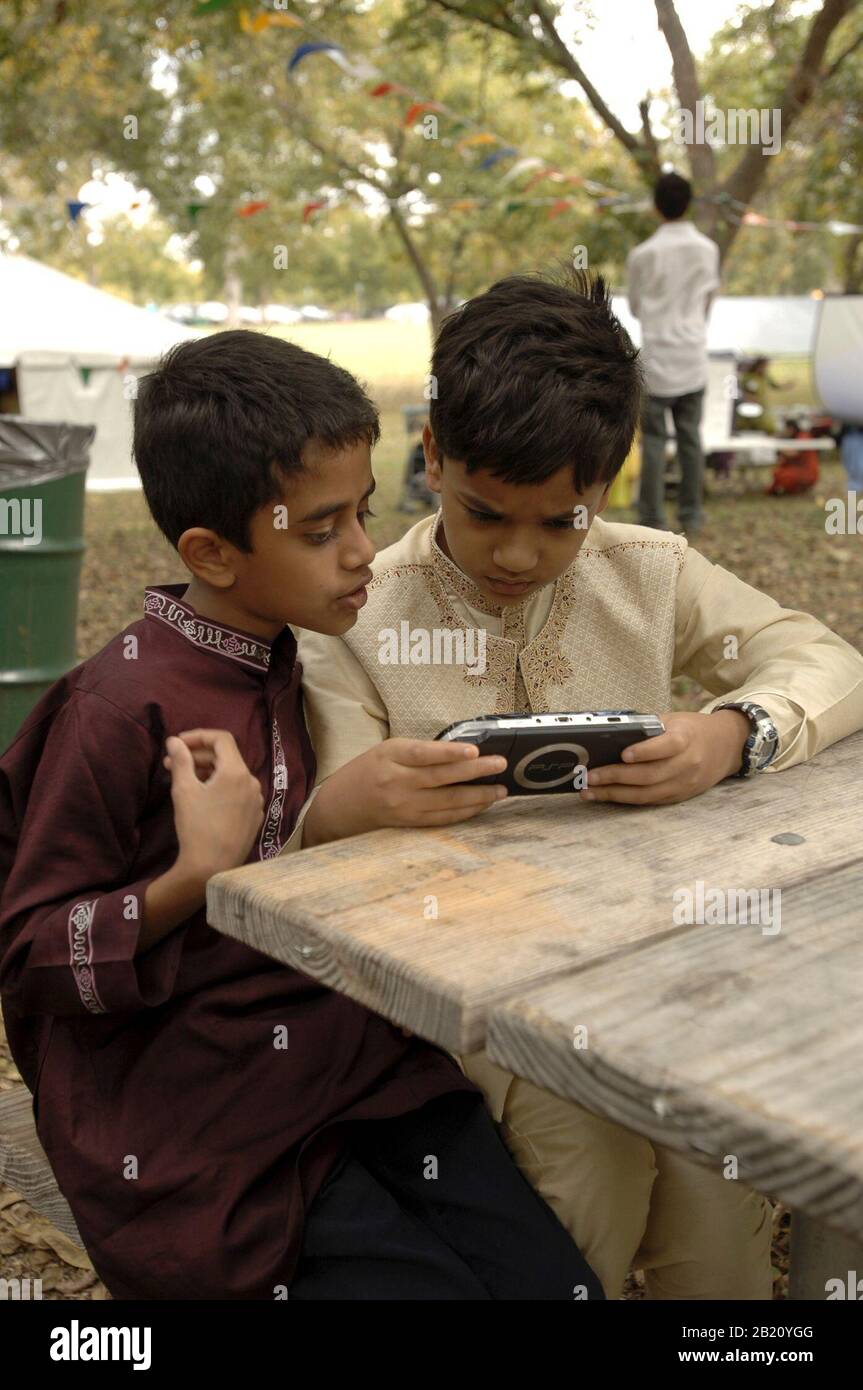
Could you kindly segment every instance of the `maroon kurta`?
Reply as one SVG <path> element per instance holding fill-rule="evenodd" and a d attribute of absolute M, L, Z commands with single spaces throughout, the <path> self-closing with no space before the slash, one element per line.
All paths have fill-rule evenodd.
<path fill-rule="evenodd" d="M 181 600 L 184 584 L 147 589 L 144 617 L 56 684 L 40 702 L 0 762 L 0 985 L 11 1052 L 32 1092 L 39 1136 L 98 1273 L 116 1298 L 273 1299 L 277 1286 L 289 1284 L 301 1246 L 303 1213 L 344 1147 L 343 1121 L 396 1116 L 448 1091 L 476 1090 L 445 1052 L 401 1032 L 367 1009 L 208 927 L 203 909 L 141 956 L 135 957 L 145 886 L 173 864 L 177 851 L 168 773 L 162 766 L 165 737 L 196 726 L 229 729 L 265 794 L 265 820 L 249 862 L 278 854 L 314 781 L 314 758 L 302 715 L 301 669 L 288 627 L 272 643 L 201 618 Z M 288 1048 L 275 1046 L 285 1025 Z"/>

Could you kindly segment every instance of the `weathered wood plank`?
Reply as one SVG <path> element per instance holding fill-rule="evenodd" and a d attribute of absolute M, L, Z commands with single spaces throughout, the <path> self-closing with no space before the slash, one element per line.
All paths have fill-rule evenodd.
<path fill-rule="evenodd" d="M 575 797 L 517 798 L 464 825 L 425 831 L 381 831 L 218 875 L 207 886 L 208 919 L 215 927 L 300 970 L 454 1052 L 468 1052 L 483 1046 L 488 1010 L 543 981 L 626 951 L 643 941 L 689 930 L 673 924 L 673 891 L 699 879 L 720 887 L 782 887 L 846 863 L 859 855 L 863 802 L 860 780 L 863 733 L 834 745 L 809 764 L 749 781 L 729 780 L 697 799 L 669 808 L 640 808 L 582 804 Z M 774 837 L 791 832 L 803 841 L 779 844 Z"/>
<path fill-rule="evenodd" d="M 55 1227 L 79 1245 L 83 1246 L 71 1209 L 59 1189 L 45 1154 L 39 1142 L 32 1111 L 32 1097 L 22 1085 L 0 1096 L 0 1181 L 21 1195 L 35 1210 L 49 1219 Z"/>
<path fill-rule="evenodd" d="M 700 926 L 542 987 L 495 1010 L 489 1021 L 487 1055 L 501 1066 L 662 1143 L 721 1168 L 734 1156 L 740 1179 L 858 1240 L 863 1239 L 863 1088 L 860 1083 L 863 1054 L 863 864 L 859 863 L 781 890 L 781 932 L 767 937 L 754 925 Z"/>
<path fill-rule="evenodd" d="M 796 1211 L 792 1216 L 789 1279 L 789 1298 L 796 1301 L 825 1300 L 829 1298 L 858 1299 L 863 1296 L 863 1242 L 851 1239 Z M 830 1282 L 837 1280 L 845 1287 L 841 1294 Z"/>

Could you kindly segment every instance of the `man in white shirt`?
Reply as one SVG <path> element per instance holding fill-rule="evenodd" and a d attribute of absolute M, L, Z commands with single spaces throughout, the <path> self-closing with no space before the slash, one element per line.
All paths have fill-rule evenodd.
<path fill-rule="evenodd" d="M 684 217 L 692 196 L 691 184 L 677 173 L 662 174 L 654 190 L 654 202 L 663 225 L 629 254 L 627 265 L 629 307 L 641 322 L 646 391 L 642 412 L 642 463 L 638 518 L 642 525 L 664 529 L 664 476 L 667 409 L 672 411 L 681 476 L 678 504 L 679 526 L 691 536 L 701 526 L 704 463 L 700 437 L 700 423 L 708 372 L 706 318 L 713 295 L 719 284 L 719 247 Z"/>

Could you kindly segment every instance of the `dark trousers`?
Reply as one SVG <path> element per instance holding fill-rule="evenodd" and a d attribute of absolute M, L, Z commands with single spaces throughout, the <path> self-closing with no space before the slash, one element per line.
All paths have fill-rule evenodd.
<path fill-rule="evenodd" d="M 603 1299 L 602 1287 L 562 1225 L 517 1169 L 479 1095 L 462 1092 L 442 1096 L 406 1116 L 350 1126 L 347 1152 L 312 1203 L 306 1219 L 303 1249 L 289 1293 L 292 1300 L 544 1300 Z"/>
<path fill-rule="evenodd" d="M 705 391 L 701 390 L 673 397 L 644 396 L 642 408 L 642 459 L 639 501 L 639 520 L 642 525 L 665 529 L 664 487 L 666 431 L 666 410 L 670 409 L 673 417 L 681 479 L 678 497 L 678 516 L 681 529 L 696 532 L 702 523 L 702 506 L 704 475 L 704 460 L 700 436 L 700 425 Z"/>

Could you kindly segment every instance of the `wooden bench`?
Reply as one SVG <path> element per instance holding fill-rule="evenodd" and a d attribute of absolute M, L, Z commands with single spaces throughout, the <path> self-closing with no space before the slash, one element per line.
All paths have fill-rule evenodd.
<path fill-rule="evenodd" d="M 32 1097 L 23 1085 L 0 1095 L 0 1181 L 18 1193 L 38 1212 L 50 1220 L 54 1226 L 79 1246 L 83 1245 L 70 1208 L 58 1187 L 47 1158 L 39 1142 L 32 1111 Z"/>

